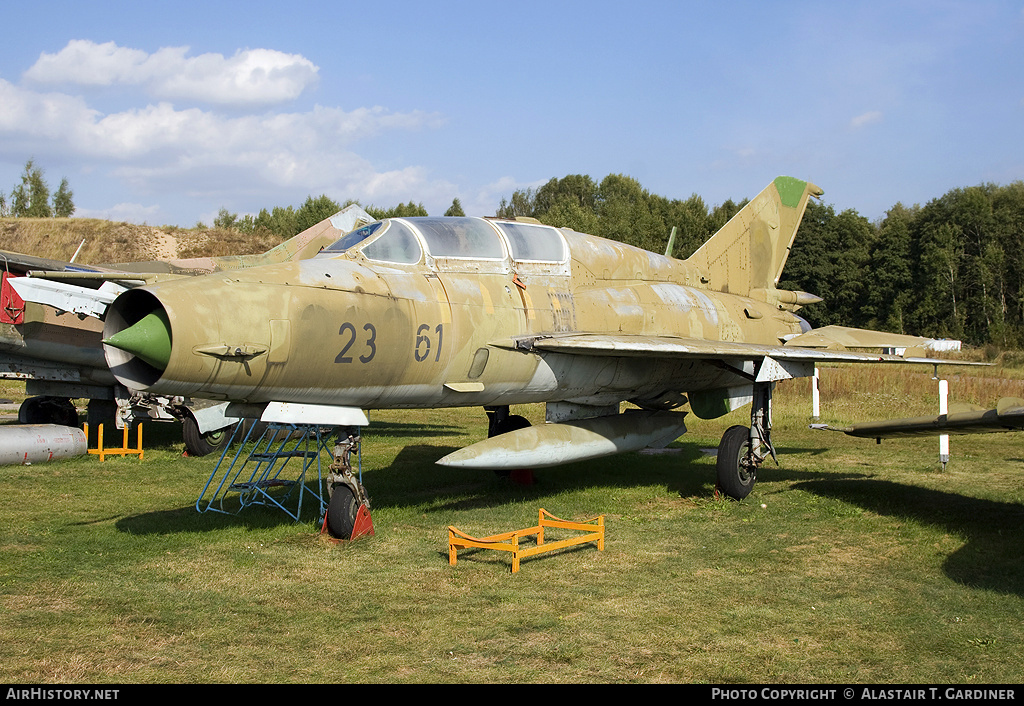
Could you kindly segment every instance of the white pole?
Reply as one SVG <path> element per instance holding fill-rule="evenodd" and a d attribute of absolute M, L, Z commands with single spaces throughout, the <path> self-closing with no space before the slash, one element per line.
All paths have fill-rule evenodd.
<path fill-rule="evenodd" d="M 820 396 L 819 389 L 819 372 L 817 367 L 815 364 L 812 379 L 812 419 L 816 421 L 819 419 Z"/>
<path fill-rule="evenodd" d="M 940 378 L 939 383 L 939 415 L 948 415 L 948 381 Z M 939 459 L 943 469 L 944 470 L 949 460 L 949 438 L 948 434 L 942 434 L 939 438 Z"/>

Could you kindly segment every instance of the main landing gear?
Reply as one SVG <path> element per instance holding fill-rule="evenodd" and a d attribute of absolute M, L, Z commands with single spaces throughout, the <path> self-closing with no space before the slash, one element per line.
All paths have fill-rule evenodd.
<path fill-rule="evenodd" d="M 530 427 L 531 423 L 523 416 L 510 414 L 510 406 L 484 406 L 488 419 L 488 438 L 525 428 Z M 532 471 L 528 469 L 495 469 L 494 473 L 499 477 L 509 479 L 515 483 L 523 485 L 530 485 L 534 482 Z"/>
<path fill-rule="evenodd" d="M 755 383 L 751 415 L 751 424 L 750 428 L 739 425 L 733 426 L 726 430 L 719 445 L 716 466 L 717 478 L 716 489 L 732 499 L 741 500 L 751 492 L 756 482 L 757 471 L 768 455 L 777 460 L 775 450 L 770 440 L 771 420 L 771 397 L 772 383 Z"/>
<path fill-rule="evenodd" d="M 524 417 L 519 415 L 511 415 L 509 406 L 486 406 L 484 408 L 488 418 L 488 438 L 512 431 L 525 428 L 530 426 L 530 422 Z"/>

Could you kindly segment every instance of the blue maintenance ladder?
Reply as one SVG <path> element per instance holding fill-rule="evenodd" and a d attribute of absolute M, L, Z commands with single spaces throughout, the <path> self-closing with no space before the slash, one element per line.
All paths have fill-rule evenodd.
<path fill-rule="evenodd" d="M 319 504 L 318 517 L 324 517 L 327 507 L 321 463 L 321 451 L 326 450 L 331 458 L 327 445 L 334 429 L 305 424 L 283 423 L 267 423 L 254 442 L 251 438 L 259 425 L 238 423 L 235 428 L 210 477 L 196 502 L 196 509 L 200 512 L 212 511 L 235 515 L 244 508 L 254 505 L 275 506 L 299 522 L 304 495 L 310 493 Z M 306 474 L 316 465 L 316 491 L 306 488 Z M 228 497 L 237 493 L 238 509 L 230 510 L 225 505 Z M 235 453 L 226 464 L 228 452 L 234 446 Z M 296 459 L 298 463 L 288 466 L 291 459 Z"/>

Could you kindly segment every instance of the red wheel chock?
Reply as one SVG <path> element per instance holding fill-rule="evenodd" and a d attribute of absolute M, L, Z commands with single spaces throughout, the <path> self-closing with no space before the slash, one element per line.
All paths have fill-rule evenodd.
<path fill-rule="evenodd" d="M 365 504 L 361 504 L 357 512 L 352 534 L 350 539 L 354 540 L 363 536 L 372 536 L 375 534 L 374 527 L 371 516 L 368 509 Z"/>
<path fill-rule="evenodd" d="M 354 524 L 352 533 L 348 541 L 354 540 L 364 536 L 375 536 L 375 530 L 369 510 L 365 504 L 361 504 L 358 509 Z M 327 513 L 325 512 L 321 528 L 321 537 L 336 543 L 344 540 L 331 537 L 327 527 Z"/>

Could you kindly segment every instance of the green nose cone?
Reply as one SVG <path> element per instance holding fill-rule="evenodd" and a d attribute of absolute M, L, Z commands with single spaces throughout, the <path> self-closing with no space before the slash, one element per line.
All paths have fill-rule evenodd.
<path fill-rule="evenodd" d="M 155 368 L 162 370 L 166 369 L 171 354 L 171 342 L 170 325 L 166 312 L 161 309 L 149 314 L 135 324 L 105 339 L 104 343 L 132 354 Z"/>

